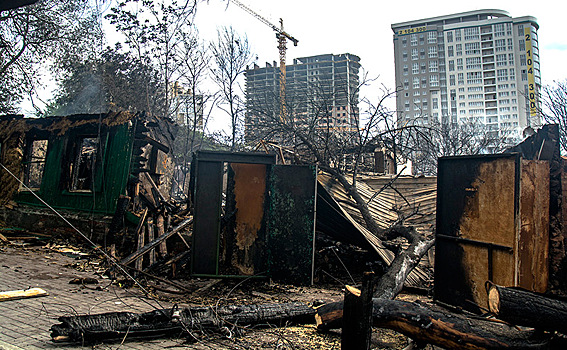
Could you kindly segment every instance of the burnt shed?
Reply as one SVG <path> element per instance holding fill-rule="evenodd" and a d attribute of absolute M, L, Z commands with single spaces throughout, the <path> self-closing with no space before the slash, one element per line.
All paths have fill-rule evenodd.
<path fill-rule="evenodd" d="M 173 126 L 170 121 L 142 113 L 134 113 L 123 111 L 104 114 L 75 115 L 59 117 L 29 118 L 18 115 L 0 116 L 0 161 L 5 168 L 0 169 L 0 220 L 8 226 L 21 227 L 35 232 L 44 231 L 63 226 L 55 215 L 35 195 L 57 210 L 63 211 L 73 224 L 84 232 L 90 232 L 95 239 L 101 239 L 108 229 L 121 198 L 127 198 L 131 208 L 141 204 L 157 207 L 151 188 L 144 186 L 144 180 L 148 175 L 164 195 L 168 196 L 170 184 L 166 180 L 171 168 L 170 146 L 173 139 Z M 129 218 L 135 223 L 138 218 L 134 215 L 124 215 Z"/>

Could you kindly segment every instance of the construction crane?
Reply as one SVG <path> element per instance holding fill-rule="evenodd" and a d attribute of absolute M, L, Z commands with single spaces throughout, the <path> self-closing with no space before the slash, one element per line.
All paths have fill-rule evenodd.
<path fill-rule="evenodd" d="M 283 23 L 283 19 L 280 18 L 280 26 L 279 28 L 244 4 L 237 0 L 230 0 L 235 4 L 271 28 L 276 32 L 276 37 L 278 40 L 278 48 L 280 59 L 279 93 L 280 107 L 280 119 L 283 119 L 286 113 L 285 103 L 286 79 L 286 61 L 287 39 L 291 40 L 296 47 L 298 43 L 298 40 L 286 32 L 284 30 Z"/>

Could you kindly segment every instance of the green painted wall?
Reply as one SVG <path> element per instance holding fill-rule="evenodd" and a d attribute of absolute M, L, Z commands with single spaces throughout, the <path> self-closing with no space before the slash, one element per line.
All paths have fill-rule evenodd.
<path fill-rule="evenodd" d="M 83 135 L 80 128 L 73 129 L 62 136 L 54 136 L 50 138 L 43 177 L 40 189 L 37 194 L 50 205 L 56 208 L 77 210 L 110 214 L 114 213 L 118 197 L 125 192 L 127 182 L 130 171 L 134 133 L 133 127 L 128 122 L 111 128 L 101 135 L 101 142 L 103 146 L 101 166 L 96 168 L 94 177 L 95 192 L 72 192 L 62 186 L 63 171 L 68 171 L 65 166 L 65 155 L 72 152 L 70 139 L 77 136 Z M 16 202 L 33 205 L 45 206 L 30 193 L 22 191 L 15 198 Z"/>

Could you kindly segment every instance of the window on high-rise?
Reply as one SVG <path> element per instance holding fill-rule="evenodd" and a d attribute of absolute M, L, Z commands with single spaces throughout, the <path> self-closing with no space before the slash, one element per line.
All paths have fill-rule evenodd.
<path fill-rule="evenodd" d="M 452 46 L 448 46 L 447 49 L 447 53 L 448 57 L 453 57 L 454 55 L 454 47 Z"/>
<path fill-rule="evenodd" d="M 447 42 L 453 42 L 453 33 L 450 31 L 449 30 L 446 34 L 447 38 Z"/>
<path fill-rule="evenodd" d="M 457 61 L 457 70 L 463 70 L 463 60 L 462 58 L 458 58 Z"/>
<path fill-rule="evenodd" d="M 439 86 L 439 77 L 436 75 L 431 75 L 430 78 L 430 86 L 433 87 Z"/>
<path fill-rule="evenodd" d="M 409 72 L 408 66 L 406 63 L 403 67 L 403 75 L 408 75 L 408 70 Z"/>
<path fill-rule="evenodd" d="M 419 72 L 419 64 L 418 62 L 414 62 L 413 64 L 412 62 L 412 74 L 418 74 Z"/>
<path fill-rule="evenodd" d="M 419 89 L 419 77 L 414 77 L 413 80 L 413 89 Z"/>
<path fill-rule="evenodd" d="M 520 24 L 520 26 L 519 24 L 517 28 L 518 32 L 518 36 L 520 37 L 523 37 L 524 35 L 524 25 Z"/>
<path fill-rule="evenodd" d="M 410 45 L 413 46 L 417 46 L 418 43 L 417 38 L 417 34 L 411 34 L 410 37 Z"/>
<path fill-rule="evenodd" d="M 465 54 L 468 55 L 473 55 L 480 54 L 480 43 L 478 42 L 475 42 L 471 43 L 465 43 Z"/>
<path fill-rule="evenodd" d="M 475 72 L 467 72 L 467 84 L 481 84 L 482 82 L 482 72 L 477 71 Z"/>
<path fill-rule="evenodd" d="M 449 60 L 449 71 L 454 71 L 455 69 L 455 65 L 454 60 Z"/>
<path fill-rule="evenodd" d="M 496 52 L 506 51 L 506 39 L 499 39 L 495 40 L 495 46 Z"/>
<path fill-rule="evenodd" d="M 510 78 L 511 80 L 515 80 L 515 70 L 514 68 L 510 68 L 509 71 Z"/>
<path fill-rule="evenodd" d="M 514 50 L 513 43 L 513 39 L 509 38 L 507 39 L 508 49 L 509 51 L 513 51 Z"/>
<path fill-rule="evenodd" d="M 508 64 L 512 66 L 514 65 L 514 55 L 513 53 L 509 53 L 508 56 Z"/>
<path fill-rule="evenodd" d="M 456 84 L 455 75 L 450 75 L 450 86 L 455 86 Z"/>
<path fill-rule="evenodd" d="M 462 44 L 456 44 L 455 50 L 456 48 L 456 54 L 457 56 L 461 56 L 462 54 Z"/>
<path fill-rule="evenodd" d="M 519 50 L 521 51 L 525 51 L 525 43 L 524 39 L 520 39 L 522 40 L 519 40 Z"/>
<path fill-rule="evenodd" d="M 437 33 L 434 31 L 430 32 L 428 32 L 428 40 L 427 40 L 429 44 L 436 44 L 437 42 Z"/>
<path fill-rule="evenodd" d="M 523 81 L 527 81 L 527 70 L 523 69 L 522 71 L 521 69 L 521 80 Z"/>
<path fill-rule="evenodd" d="M 523 54 L 521 55 L 520 56 L 520 65 L 522 66 L 526 66 L 526 56 L 527 55 Z"/>
<path fill-rule="evenodd" d="M 477 40 L 480 38 L 479 33 L 479 28 L 477 27 L 470 27 L 464 29 L 464 39 L 467 40 Z"/>
<path fill-rule="evenodd" d="M 430 46 L 428 50 L 428 54 L 429 58 L 436 58 L 437 56 L 437 47 L 435 46 Z"/>
<path fill-rule="evenodd" d="M 457 78 L 458 76 L 458 83 L 459 85 L 463 85 L 464 83 L 464 73 L 458 73 Z"/>
<path fill-rule="evenodd" d="M 462 37 L 461 36 L 461 31 L 460 29 L 456 29 L 455 32 L 455 41 L 461 41 Z"/>
<path fill-rule="evenodd" d="M 438 62 L 434 60 L 435 61 L 429 61 L 429 72 L 438 72 Z"/>
<path fill-rule="evenodd" d="M 505 36 L 505 25 L 504 23 L 494 24 L 494 36 L 496 37 L 500 37 Z"/>
<path fill-rule="evenodd" d="M 419 34 L 419 44 L 422 45 L 426 42 L 425 41 L 424 34 Z"/>
<path fill-rule="evenodd" d="M 419 54 L 420 59 L 425 59 L 425 49 L 423 48 L 421 49 L 420 50 L 420 56 Z"/>
<path fill-rule="evenodd" d="M 500 67 L 501 66 L 506 66 L 507 62 L 506 61 L 506 54 L 497 54 L 496 57 L 496 65 Z"/>
<path fill-rule="evenodd" d="M 403 61 L 407 61 L 408 57 L 408 53 L 405 51 L 403 51 L 402 55 Z"/>
<path fill-rule="evenodd" d="M 418 58 L 418 50 L 417 48 L 413 48 L 411 51 L 411 59 L 413 60 L 417 60 Z"/>
<path fill-rule="evenodd" d="M 467 58 L 466 59 L 466 69 L 470 70 L 473 69 L 481 69 L 482 67 L 481 61 L 481 57 L 469 57 Z"/>
<path fill-rule="evenodd" d="M 506 31 L 508 36 L 511 36 L 512 34 L 512 24 L 510 23 L 506 23 Z"/>
<path fill-rule="evenodd" d="M 497 72 L 497 78 L 498 82 L 508 81 L 508 70 L 506 69 L 498 69 Z"/>

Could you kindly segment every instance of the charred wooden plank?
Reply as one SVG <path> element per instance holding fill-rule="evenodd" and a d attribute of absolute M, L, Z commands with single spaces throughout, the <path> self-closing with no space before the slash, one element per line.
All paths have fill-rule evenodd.
<path fill-rule="evenodd" d="M 144 230 L 146 218 L 149 210 L 148 208 L 145 208 L 141 216 L 135 232 L 135 237 L 137 237 L 137 250 L 139 250 L 144 247 L 145 243 L 145 228 Z M 141 257 L 141 256 L 135 259 L 135 267 L 140 270 L 142 269 L 143 261 Z"/>
<path fill-rule="evenodd" d="M 122 265 L 126 265 L 130 263 L 136 259 L 149 251 L 154 248 L 158 245 L 163 241 L 182 230 L 194 221 L 192 217 L 184 220 L 171 230 L 163 235 L 158 237 L 147 244 L 140 249 L 135 252 L 131 254 L 120 262 Z"/>
<path fill-rule="evenodd" d="M 54 341 L 79 342 L 91 342 L 124 339 L 126 335 L 130 337 L 142 337 L 146 336 L 157 337 L 203 330 L 218 330 L 225 325 L 236 325 L 240 326 L 255 325 L 283 325 L 289 322 L 296 323 L 302 323 L 311 322 L 315 310 L 306 304 L 296 302 L 292 303 L 211 307 L 193 307 L 180 310 L 175 308 L 171 309 L 162 309 L 140 314 L 125 312 L 117 312 L 94 315 L 64 316 L 57 319 L 62 323 L 51 326 L 51 336 Z"/>
<path fill-rule="evenodd" d="M 373 305 L 372 300 L 373 288 L 372 273 L 365 273 L 361 290 L 353 288 L 346 288 L 344 300 L 344 310 L 342 331 L 341 338 L 341 349 L 357 349 L 366 350 L 370 349 L 372 330 L 372 313 Z"/>
<path fill-rule="evenodd" d="M 40 288 L 31 288 L 26 290 L 20 290 L 8 291 L 0 292 L 0 302 L 20 299 L 37 297 L 46 296 L 50 294 L 44 290 Z"/>
<path fill-rule="evenodd" d="M 163 215 L 159 214 L 158 213 L 156 220 L 155 219 L 156 224 L 157 234 L 158 238 L 164 235 L 165 233 L 164 219 Z M 165 240 L 162 240 L 160 244 L 159 243 L 159 247 L 160 257 L 164 257 L 168 254 L 167 249 L 167 245 Z"/>

